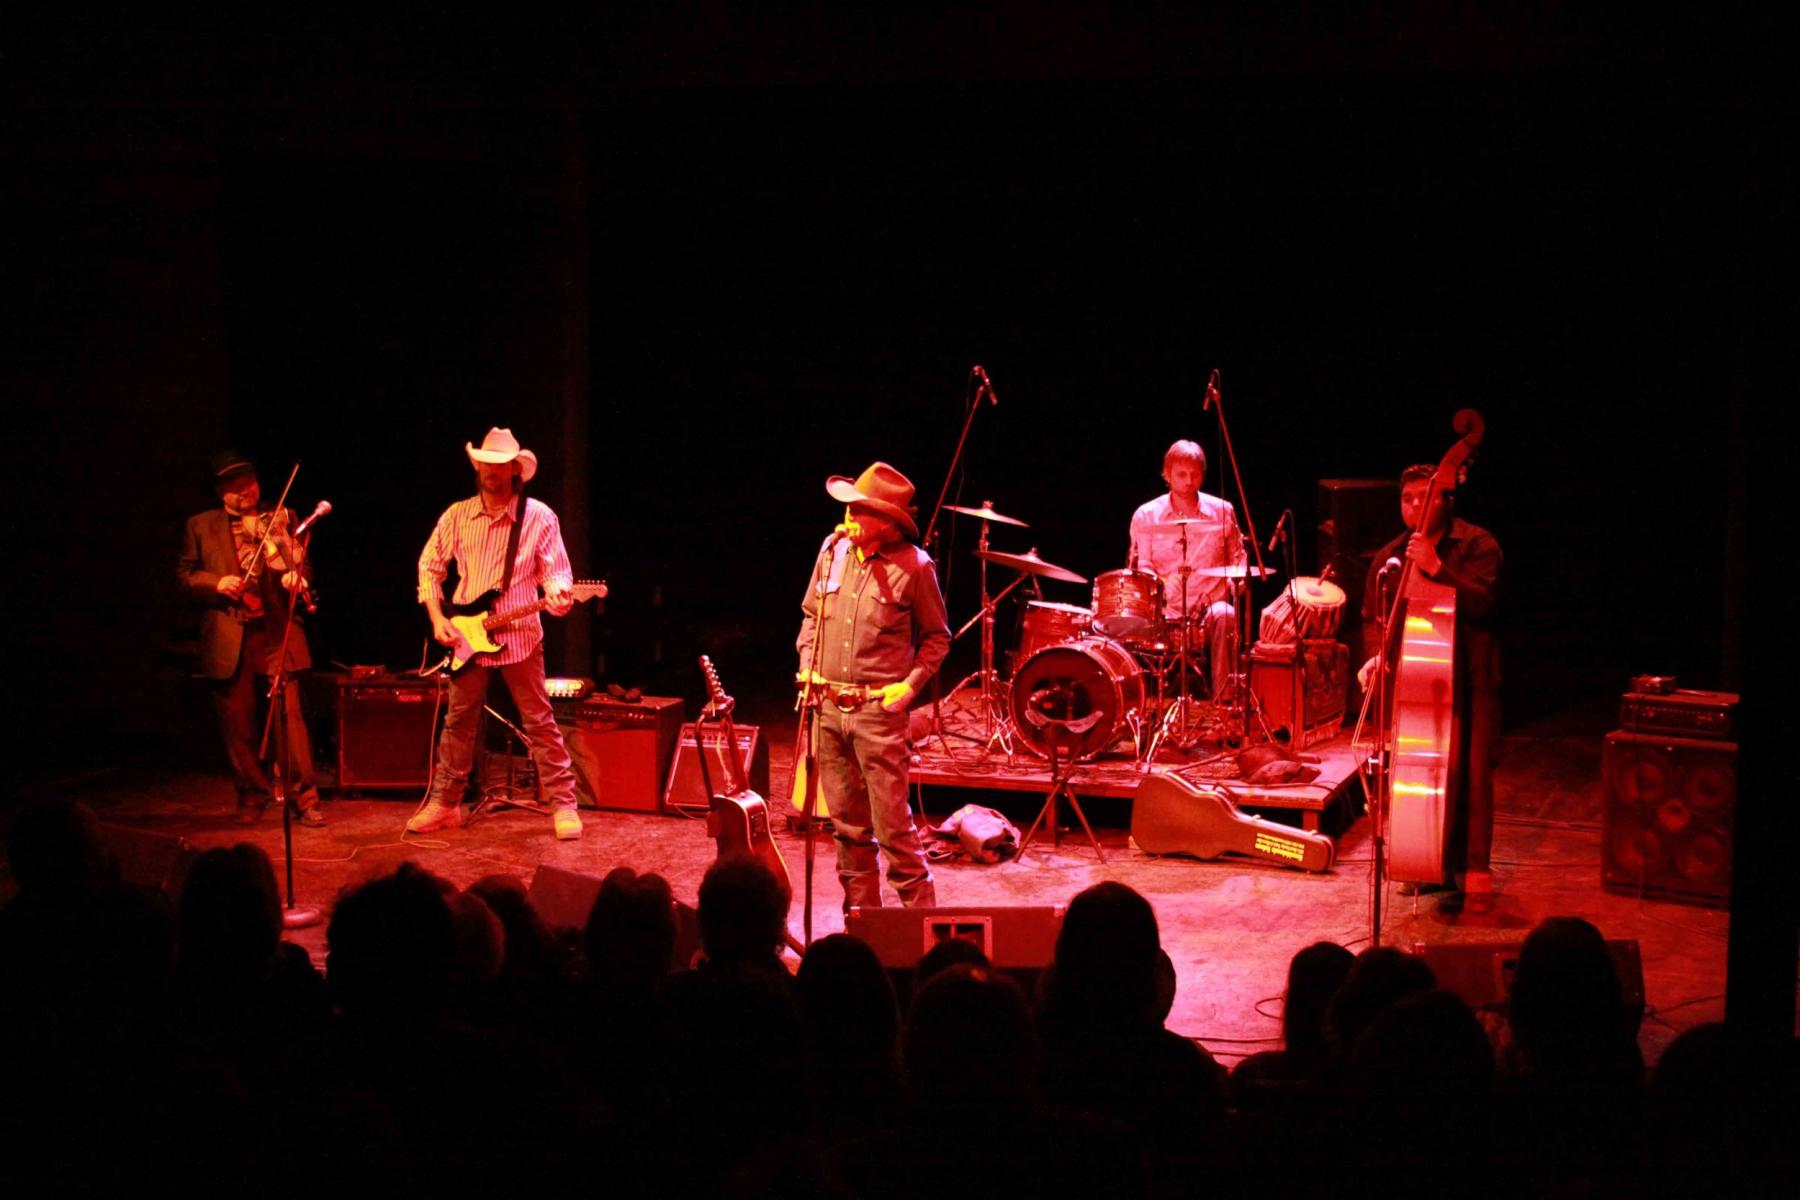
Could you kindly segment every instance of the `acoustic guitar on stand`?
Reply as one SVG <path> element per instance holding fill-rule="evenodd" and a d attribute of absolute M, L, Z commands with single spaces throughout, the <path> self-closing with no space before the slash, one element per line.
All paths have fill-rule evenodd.
<path fill-rule="evenodd" d="M 497 652 L 501 648 L 490 638 L 490 633 L 548 607 L 549 601 L 542 597 L 521 605 L 498 611 L 491 610 L 500 597 L 499 589 L 492 589 L 466 604 L 454 606 L 447 619 L 457 632 L 457 640 L 449 647 L 448 668 L 453 673 L 459 672 L 479 654 Z M 570 594 L 574 603 L 581 603 L 591 599 L 604 599 L 608 594 L 608 586 L 605 581 L 582 580 L 572 583 Z"/>
<path fill-rule="evenodd" d="M 711 795 L 707 831 L 716 841 L 718 857 L 743 850 L 759 858 L 791 893 L 791 882 L 786 864 L 772 837 L 767 804 L 762 797 L 748 787 L 747 772 L 738 756 L 736 731 L 730 716 L 736 701 L 724 691 L 711 657 L 702 654 L 699 658 L 710 697 L 701 717 L 717 723 L 719 735 L 719 759 L 724 769 L 723 791 Z M 696 724 L 696 746 L 704 762 L 707 741 Z"/>

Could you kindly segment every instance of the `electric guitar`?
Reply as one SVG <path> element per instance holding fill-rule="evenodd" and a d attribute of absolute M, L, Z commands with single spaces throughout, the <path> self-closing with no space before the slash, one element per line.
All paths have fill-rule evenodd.
<path fill-rule="evenodd" d="M 730 715 L 736 701 L 725 692 L 710 656 L 701 655 L 699 661 L 706 679 L 710 699 L 702 715 L 716 722 L 720 733 L 719 758 L 724 770 L 724 791 L 712 795 L 707 825 L 709 835 L 715 839 L 719 858 L 738 850 L 757 856 L 791 892 L 791 882 L 786 864 L 772 837 L 767 806 L 763 798 L 748 788 L 746 770 L 738 757 L 736 733 Z M 696 723 L 696 743 L 704 762 L 707 740 Z"/>
<path fill-rule="evenodd" d="M 491 609 L 500 597 L 499 589 L 492 589 L 466 604 L 454 606 L 447 619 L 457 632 L 456 641 L 449 646 L 449 669 L 453 674 L 461 670 L 478 654 L 498 652 L 500 648 L 488 634 L 548 607 L 549 601 L 541 597 L 524 604 L 496 612 Z M 609 594 L 605 581 L 583 580 L 572 583 L 571 594 L 575 603 L 604 598 Z"/>

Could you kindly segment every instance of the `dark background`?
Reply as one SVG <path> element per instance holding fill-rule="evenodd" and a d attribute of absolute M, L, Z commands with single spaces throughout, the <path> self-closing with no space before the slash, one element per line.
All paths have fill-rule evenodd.
<path fill-rule="evenodd" d="M 699 699 L 693 652 L 711 649 L 730 684 L 779 712 L 801 587 L 816 543 L 838 517 L 821 483 L 883 457 L 911 474 L 926 518 L 957 445 L 972 363 L 987 367 L 1001 403 L 978 410 L 952 501 L 992 501 L 1032 524 L 994 537 L 1090 575 L 1122 566 L 1130 511 L 1160 490 L 1160 454 L 1174 437 L 1196 437 L 1213 459 L 1205 489 L 1237 498 L 1202 385 L 1216 366 L 1256 529 L 1295 509 L 1302 569 L 1312 572 L 1319 478 L 1385 476 L 1446 451 L 1456 409 L 1478 408 L 1490 427 L 1460 505 L 1507 548 L 1508 723 L 1515 726 L 1616 694 L 1633 671 L 1675 672 L 1695 686 L 1736 686 L 1745 654 L 1744 482 L 1754 445 L 1779 461 L 1780 443 L 1755 408 L 1790 235 L 1772 219 L 1792 192 L 1763 80 L 1775 23 L 1754 9 L 1615 18 L 1564 5 L 1113 11 L 998 3 L 842 25 L 818 5 L 789 20 L 703 3 L 630 14 L 418 26 L 295 16 L 207 27 L 63 21 L 15 24 L 4 36 L 8 622 L 19 759 L 53 772 L 156 754 L 216 758 L 205 701 L 186 675 L 193 616 L 172 582 L 181 519 L 209 503 L 203 463 L 225 443 L 252 453 L 271 496 L 297 459 L 294 508 L 336 504 L 315 545 L 326 604 L 313 634 L 319 660 L 417 666 L 426 636 L 411 585 L 417 551 L 442 507 L 473 490 L 462 444 L 507 424 L 545 464 L 533 491 L 561 511 L 578 573 L 612 580 L 608 611 L 554 631 L 560 667 Z M 949 525 L 943 551 L 954 621 L 975 612 L 974 527 Z M 974 668 L 974 637 L 959 641 L 950 674 Z"/>

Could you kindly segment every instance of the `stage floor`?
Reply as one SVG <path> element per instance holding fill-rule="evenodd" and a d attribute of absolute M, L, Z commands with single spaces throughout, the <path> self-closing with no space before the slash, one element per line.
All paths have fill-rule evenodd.
<path fill-rule="evenodd" d="M 1091 786 L 1082 803 L 1107 854 L 1102 865 L 1077 827 L 1054 844 L 1040 837 L 1023 860 L 991 866 L 954 860 L 937 866 L 940 905 L 1060 905 L 1093 882 L 1117 879 L 1151 899 L 1180 982 L 1169 1027 L 1201 1041 L 1225 1061 L 1275 1044 L 1285 970 L 1292 953 L 1321 938 L 1361 949 L 1371 939 L 1369 822 L 1357 817 L 1338 837 L 1337 860 L 1330 871 L 1316 874 L 1234 856 L 1209 861 L 1144 855 L 1129 842 L 1130 803 Z M 1648 1010 L 1641 1039 L 1652 1061 L 1677 1031 L 1722 1016 L 1728 915 L 1721 909 L 1609 893 L 1600 881 L 1599 735 L 1595 731 L 1547 728 L 1510 735 L 1503 744 L 1495 857 L 1497 903 L 1488 914 L 1449 913 L 1436 897 L 1402 898 L 1390 887 L 1383 906 L 1381 942 L 1402 947 L 1515 942 L 1546 915 L 1575 914 L 1591 920 L 1610 938 L 1638 941 Z M 328 828 L 295 830 L 295 892 L 300 902 L 329 909 L 340 888 L 410 859 L 462 886 L 495 872 L 528 880 L 540 863 L 599 875 L 621 864 L 666 875 L 678 896 L 691 902 L 715 849 L 700 818 L 585 810 L 586 836 L 575 844 L 554 841 L 548 818 L 513 808 L 464 828 L 417 839 L 401 836 L 417 796 L 328 798 Z M 281 864 L 282 838 L 278 815 L 248 829 L 234 823 L 230 782 L 221 774 L 120 766 L 34 787 L 85 800 L 109 823 L 184 838 L 201 847 L 255 841 Z M 1024 830 L 1043 802 L 1040 787 L 976 790 L 933 775 L 921 792 L 931 820 L 970 800 L 998 808 Z M 820 837 L 812 912 L 815 937 L 843 928 L 829 839 Z M 784 752 L 792 734 L 772 729 L 771 796 L 786 797 L 792 774 Z M 799 890 L 802 886 L 803 839 L 776 819 L 777 840 Z M 322 925 L 290 934 L 323 964 L 326 932 Z"/>

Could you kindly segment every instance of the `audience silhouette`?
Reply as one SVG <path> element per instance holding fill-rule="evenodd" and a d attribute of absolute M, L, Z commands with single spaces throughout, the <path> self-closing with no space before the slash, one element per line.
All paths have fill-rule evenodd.
<path fill-rule="evenodd" d="M 0 1173 L 23 1193 L 232 1184 L 295 1192 L 346 1186 L 435 1195 L 491 1193 L 523 1178 L 597 1195 L 1162 1196 L 1252 1194 L 1748 1194 L 1795 1167 L 1796 1049 L 1792 1039 L 1751 1040 L 1722 1024 L 1682 1034 L 1646 1085 L 1635 1023 L 1602 932 L 1575 916 L 1546 919 L 1520 946 L 1502 1027 L 1489 1032 L 1422 960 L 1390 946 L 1357 954 L 1321 941 L 1293 955 L 1284 995 L 1281 1049 L 1245 1058 L 1230 1080 L 1206 1048 L 1165 1028 L 1177 979 L 1150 902 L 1123 883 L 1103 882 L 1074 895 L 1035 997 L 970 943 L 951 939 L 920 960 L 904 1016 L 888 972 L 868 945 L 845 933 L 820 938 L 791 974 L 783 958 L 790 893 L 755 857 L 729 855 L 711 866 L 698 889 L 698 961 L 683 961 L 681 907 L 665 878 L 620 867 L 606 876 L 581 929 L 550 928 L 518 879 L 491 875 L 463 890 L 409 862 L 347 887 L 333 906 L 323 973 L 282 934 L 280 901 L 268 856 L 251 844 L 208 850 L 195 860 L 176 904 L 114 877 L 93 812 L 53 800 L 20 810 L 7 841 L 16 894 L 0 913 L 0 1054 L 7 1065 L 9 1112 L 0 1126 Z"/>

